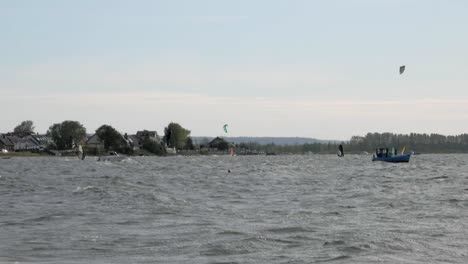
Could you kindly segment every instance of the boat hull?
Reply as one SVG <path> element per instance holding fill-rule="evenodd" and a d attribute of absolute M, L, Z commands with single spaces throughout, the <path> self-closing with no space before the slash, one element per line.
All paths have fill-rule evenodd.
<path fill-rule="evenodd" d="M 405 155 L 401 155 L 390 157 L 373 157 L 372 161 L 380 161 L 396 163 L 405 163 L 409 162 L 410 158 L 411 155 L 409 154 Z"/>

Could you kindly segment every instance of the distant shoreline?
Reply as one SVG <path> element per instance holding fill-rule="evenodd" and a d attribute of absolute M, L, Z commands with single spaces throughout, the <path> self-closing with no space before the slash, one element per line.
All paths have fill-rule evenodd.
<path fill-rule="evenodd" d="M 0 159 L 23 158 L 37 158 L 41 157 L 54 158 L 77 158 L 76 156 L 72 155 L 56 156 L 52 155 L 48 155 L 36 153 L 26 152 L 14 152 L 10 153 L 4 153 L 0 154 Z M 164 156 L 152 155 L 138 156 L 140 155 L 129 155 L 130 158 L 137 157 L 160 157 L 183 156 L 203 156 L 207 157 L 218 156 L 229 156 L 229 154 L 222 154 L 218 153 L 208 154 L 188 154 L 180 153 L 182 154 Z M 336 155 L 336 153 L 278 153 L 272 156 L 286 156 L 295 155 L 303 156 L 324 155 Z M 440 152 L 434 153 L 433 151 L 429 153 L 419 153 L 415 154 L 416 156 L 423 155 L 434 155 L 441 154 L 439 155 L 454 154 L 468 154 L 468 152 Z M 265 154 L 241 154 L 235 155 L 240 157 L 247 156 L 271 156 L 273 155 Z M 362 156 L 372 156 L 372 153 L 348 153 L 345 155 Z M 87 155 L 86 158 L 96 158 L 101 157 L 98 155 Z"/>

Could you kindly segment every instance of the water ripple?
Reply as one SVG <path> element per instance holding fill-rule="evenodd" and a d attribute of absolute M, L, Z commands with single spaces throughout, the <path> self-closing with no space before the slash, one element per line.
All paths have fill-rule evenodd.
<path fill-rule="evenodd" d="M 350 155 L 340 159 L 333 155 L 311 155 L 307 156 L 169 157 L 137 157 L 118 163 L 100 163 L 91 158 L 82 161 L 64 158 L 20 158 L 0 161 L 0 262 L 37 263 L 324 263 L 466 263 L 468 242 L 466 231 L 468 227 L 468 155 L 418 155 L 407 164 L 372 163 L 367 156 Z"/>

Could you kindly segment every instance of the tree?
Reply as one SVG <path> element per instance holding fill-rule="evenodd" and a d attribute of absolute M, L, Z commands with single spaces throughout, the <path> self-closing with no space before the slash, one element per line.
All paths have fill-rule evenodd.
<path fill-rule="evenodd" d="M 48 132 L 47 130 L 47 135 L 51 137 L 56 146 L 58 150 L 73 149 L 73 143 L 78 143 L 82 141 L 86 136 L 86 130 L 82 124 L 77 121 L 70 121 L 68 120 L 61 123 L 57 123 L 50 126 Z"/>
<path fill-rule="evenodd" d="M 145 137 L 143 140 L 142 144 L 142 148 L 154 154 L 158 155 L 162 155 L 166 154 L 165 149 L 160 143 L 150 139 L 149 137 Z"/>
<path fill-rule="evenodd" d="M 185 145 L 187 138 L 190 134 L 190 131 L 184 128 L 177 123 L 175 123 L 171 122 L 164 130 L 164 135 L 163 140 L 168 146 L 172 148 L 174 147 L 177 149 L 183 149 Z"/>
<path fill-rule="evenodd" d="M 151 132 L 147 130 L 143 130 L 143 131 L 138 133 L 143 137 L 139 139 L 141 140 L 142 149 L 144 149 L 151 153 L 158 155 L 164 155 L 166 154 L 166 150 L 163 145 L 159 142 L 157 140 L 157 135 L 153 136 Z"/>
<path fill-rule="evenodd" d="M 23 121 L 18 125 L 14 128 L 14 134 L 15 134 L 21 137 L 33 134 L 34 132 L 34 130 L 33 121 L 29 120 L 25 120 L 27 121 Z"/>
<path fill-rule="evenodd" d="M 107 125 L 103 125 L 96 130 L 96 134 L 102 141 L 104 145 L 104 149 L 107 151 L 111 149 L 115 150 L 119 150 L 126 145 L 123 139 L 121 134 L 114 128 L 111 126 Z"/>
<path fill-rule="evenodd" d="M 185 144 L 184 149 L 189 150 L 194 150 L 195 148 L 195 146 L 194 145 L 191 137 L 187 137 Z"/>

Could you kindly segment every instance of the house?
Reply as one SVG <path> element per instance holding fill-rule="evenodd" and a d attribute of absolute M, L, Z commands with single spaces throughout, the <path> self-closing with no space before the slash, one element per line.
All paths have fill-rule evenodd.
<path fill-rule="evenodd" d="M 39 145 L 41 149 L 45 149 L 51 144 L 53 144 L 53 141 L 51 137 L 46 135 L 42 135 L 36 134 L 38 135 L 33 135 L 31 136 L 32 140 L 33 140 Z"/>
<path fill-rule="evenodd" d="M 143 131 L 139 131 L 134 135 L 123 136 L 129 141 L 129 146 L 131 146 L 133 150 L 138 150 L 143 148 L 143 144 L 146 138 L 147 139 L 148 139 L 158 143 L 160 143 L 161 140 L 159 136 L 156 131 L 152 131 L 144 130 Z"/>
<path fill-rule="evenodd" d="M 14 151 L 14 143 L 10 141 L 9 136 L 5 135 L 6 134 L 1 134 L 0 137 L 0 150 Z"/>
<path fill-rule="evenodd" d="M 14 136 L 6 136 L 9 140 L 11 142 L 14 144 L 14 151 L 37 151 L 41 149 L 41 148 L 37 141 L 29 135 L 29 136 L 22 137 Z"/>
<path fill-rule="evenodd" d="M 156 131 L 152 131 L 144 130 L 142 131 L 137 131 L 137 134 L 135 136 L 141 141 L 143 141 L 143 139 L 148 138 L 151 140 L 153 140 L 159 143 L 161 140 L 159 136 Z"/>
<path fill-rule="evenodd" d="M 229 143 L 222 138 L 218 137 L 217 137 L 212 140 L 212 141 L 208 143 L 208 147 L 211 149 L 223 150 L 227 150 L 229 147 Z"/>
<path fill-rule="evenodd" d="M 86 142 L 86 145 L 88 149 L 92 149 L 98 152 L 104 150 L 104 144 L 102 140 L 96 135 L 98 134 L 92 134 L 94 135 L 90 136 Z"/>
<path fill-rule="evenodd" d="M 177 154 L 177 152 L 176 148 L 172 148 L 166 147 L 166 153 L 169 155 L 173 155 Z"/>
<path fill-rule="evenodd" d="M 128 135 L 126 132 L 123 136 L 123 140 L 127 146 L 131 148 L 133 151 L 138 150 L 141 148 L 142 140 L 141 140 L 135 135 Z"/>
<path fill-rule="evenodd" d="M 12 133 L 4 134 L 0 135 L 0 149 L 5 149 L 8 151 L 39 151 L 47 148 L 50 143 L 52 143 L 52 139 L 45 135 L 34 135 L 18 136 L 18 134 Z"/>
<path fill-rule="evenodd" d="M 88 149 L 92 149 L 98 153 L 104 150 L 104 143 L 99 137 L 97 134 L 93 134 L 93 135 L 89 137 L 85 144 Z M 121 147 L 124 146 L 132 147 L 133 145 L 132 139 L 127 135 L 128 134 L 122 135 L 120 134 L 122 140 L 121 145 Z"/>
<path fill-rule="evenodd" d="M 133 150 L 138 150 L 142 148 L 142 144 L 143 142 L 140 138 L 135 135 L 129 135 L 128 138 L 129 143 Z"/>

